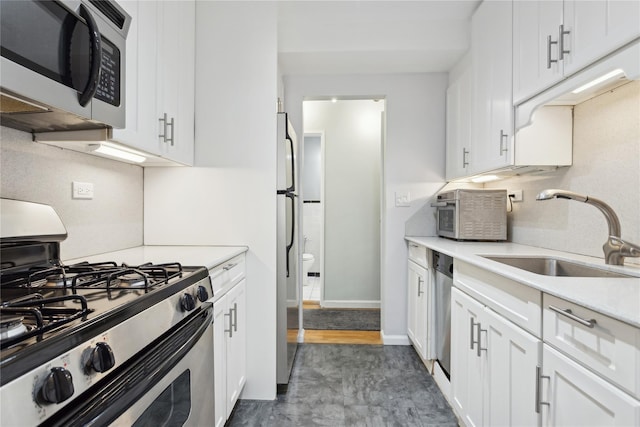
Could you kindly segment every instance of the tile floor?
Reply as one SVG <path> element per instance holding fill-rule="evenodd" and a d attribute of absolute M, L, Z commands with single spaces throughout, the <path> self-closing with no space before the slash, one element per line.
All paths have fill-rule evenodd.
<path fill-rule="evenodd" d="M 262 401 L 240 400 L 226 426 L 276 426 L 280 427 L 307 426 L 458 426 L 455 415 L 412 347 L 408 346 L 356 345 L 301 344 L 298 350 L 287 394 L 278 394 L 276 401 Z"/>
<path fill-rule="evenodd" d="M 312 276 L 308 276 L 308 285 L 303 285 L 303 300 L 308 301 L 320 301 L 320 277 Z"/>

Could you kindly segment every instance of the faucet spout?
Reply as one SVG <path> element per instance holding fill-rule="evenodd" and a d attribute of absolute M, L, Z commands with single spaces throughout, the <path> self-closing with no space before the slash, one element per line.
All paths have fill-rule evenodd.
<path fill-rule="evenodd" d="M 536 196 L 536 200 L 549 200 L 553 198 L 557 198 L 573 200 L 586 203 L 592 205 L 600 210 L 604 215 L 607 221 L 610 236 L 621 238 L 621 227 L 618 217 L 613 209 L 608 204 L 601 200 L 593 197 L 578 194 L 570 191 L 555 189 L 545 189 Z"/>
<path fill-rule="evenodd" d="M 624 265 L 624 257 L 640 257 L 640 246 L 625 241 L 621 239 L 621 227 L 618 217 L 612 208 L 606 203 L 599 199 L 575 193 L 570 191 L 555 189 L 545 189 L 536 196 L 536 200 L 549 200 L 555 198 L 567 199 L 587 203 L 599 209 L 604 215 L 607 221 L 609 233 L 606 241 L 603 246 L 604 255 L 606 264 L 617 265 Z"/>

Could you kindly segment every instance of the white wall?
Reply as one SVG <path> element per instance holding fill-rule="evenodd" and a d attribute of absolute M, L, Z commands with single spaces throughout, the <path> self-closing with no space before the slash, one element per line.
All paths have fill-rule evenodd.
<path fill-rule="evenodd" d="M 574 108 L 573 166 L 542 175 L 527 175 L 485 185 L 494 188 L 523 189 L 525 201 L 513 204 L 513 213 L 509 214 L 509 239 L 514 242 L 603 258 L 602 246 L 607 237 L 607 224 L 602 213 L 592 206 L 568 200 L 535 201 L 535 195 L 545 188 L 560 188 L 601 199 L 610 205 L 617 213 L 621 223 L 622 237 L 636 244 L 640 243 L 640 81 L 635 81 L 578 105 Z M 626 258 L 626 263 L 640 263 L 640 258 Z"/>
<path fill-rule="evenodd" d="M 189 244 L 248 245 L 247 266 L 248 331 L 247 336 L 247 382 L 242 397 L 248 399 L 275 399 L 276 392 L 276 110 L 278 89 L 276 8 L 273 2 L 196 2 L 196 168 L 145 169 L 145 244 Z"/>
<path fill-rule="evenodd" d="M 324 302 L 326 306 L 356 307 L 365 306 L 379 306 L 380 297 L 380 221 L 381 163 L 381 120 L 385 102 L 369 100 L 341 100 L 336 102 L 326 101 L 305 101 L 304 106 L 304 128 L 324 132 L 324 279 Z M 307 159 L 305 150 L 305 165 Z"/>
<path fill-rule="evenodd" d="M 143 171 L 141 167 L 86 154 L 32 142 L 31 134 L 0 126 L 0 197 L 10 198 L 47 204 L 53 206 L 67 229 L 68 237 L 61 244 L 61 258 L 68 259 L 112 251 L 141 245 L 143 240 Z M 93 183 L 95 195 L 91 200 L 72 199 L 72 181 Z"/>
<path fill-rule="evenodd" d="M 420 210 L 432 195 L 444 184 L 445 102 L 447 75 L 443 73 L 424 74 L 356 75 L 332 76 L 285 76 L 285 109 L 298 133 L 302 133 L 302 103 L 305 98 L 340 96 L 366 98 L 378 97 L 386 99 L 386 141 L 384 141 L 383 200 L 381 244 L 382 248 L 381 283 L 382 332 L 385 343 L 409 343 L 406 334 L 406 263 L 405 222 Z M 424 219 L 414 231 L 422 235 L 435 235 L 435 223 L 432 216 Z M 394 195 L 395 191 L 410 191 L 412 200 L 410 207 L 394 207 Z"/>

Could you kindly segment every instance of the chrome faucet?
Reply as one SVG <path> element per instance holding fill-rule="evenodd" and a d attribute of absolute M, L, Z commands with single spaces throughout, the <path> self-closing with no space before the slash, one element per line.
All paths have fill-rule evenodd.
<path fill-rule="evenodd" d="M 624 257 L 640 257 L 640 246 L 634 244 L 623 240 L 621 237 L 621 229 L 619 220 L 613 209 L 606 203 L 598 199 L 591 197 L 578 194 L 570 191 L 555 189 L 545 189 L 536 196 L 536 200 L 548 200 L 554 198 L 568 199 L 586 203 L 592 205 L 597 208 L 604 214 L 607 221 L 609 232 L 609 236 L 603 247 L 605 258 L 605 263 L 612 265 L 624 265 Z"/>

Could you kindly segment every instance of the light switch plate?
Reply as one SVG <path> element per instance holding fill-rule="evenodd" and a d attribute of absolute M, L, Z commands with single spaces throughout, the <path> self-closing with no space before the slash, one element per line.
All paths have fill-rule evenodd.
<path fill-rule="evenodd" d="M 93 183 L 79 182 L 74 181 L 72 184 L 72 199 L 93 199 L 94 193 Z"/>
<path fill-rule="evenodd" d="M 395 192 L 395 206 L 398 207 L 410 207 L 411 198 L 410 197 L 410 192 Z"/>

